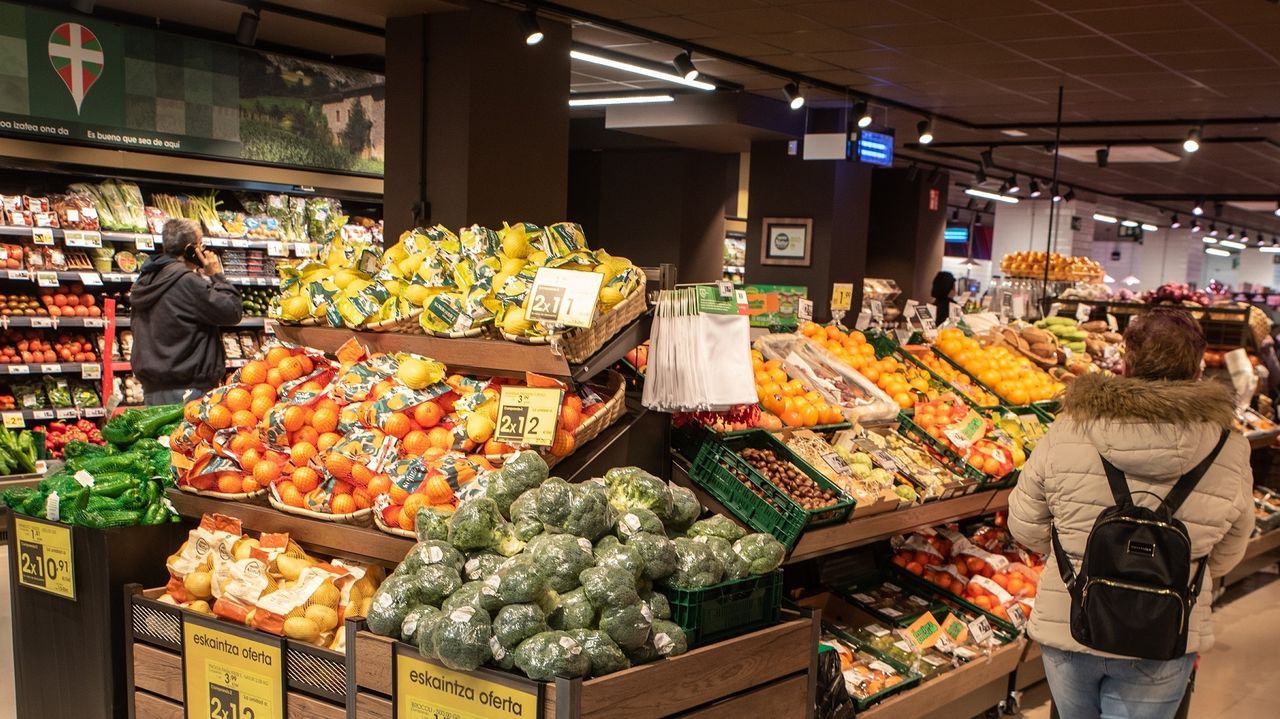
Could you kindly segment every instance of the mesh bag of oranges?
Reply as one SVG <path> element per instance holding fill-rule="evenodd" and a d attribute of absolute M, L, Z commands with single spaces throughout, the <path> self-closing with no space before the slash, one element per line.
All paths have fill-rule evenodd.
<path fill-rule="evenodd" d="M 1017 442 L 997 430 L 990 419 L 982 416 L 965 404 L 953 393 L 947 393 L 916 408 L 913 419 L 914 423 L 937 443 L 954 453 L 979 472 L 995 479 L 1003 478 L 1015 469 L 1015 461 L 1022 452 Z"/>

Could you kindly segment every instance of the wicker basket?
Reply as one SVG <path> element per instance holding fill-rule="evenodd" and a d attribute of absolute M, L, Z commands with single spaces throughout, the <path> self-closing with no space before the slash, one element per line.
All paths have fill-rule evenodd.
<path fill-rule="evenodd" d="M 367 324 L 364 329 L 368 331 L 382 333 L 425 334 L 420 324 L 419 319 L 422 313 L 421 308 L 405 317 Z"/>
<path fill-rule="evenodd" d="M 380 530 L 391 535 L 403 537 L 416 540 L 416 532 L 403 529 L 399 527 L 390 527 L 383 521 L 380 512 L 372 511 L 374 525 Z"/>
<path fill-rule="evenodd" d="M 648 306 L 643 288 L 639 288 L 620 302 L 610 311 L 598 316 L 591 327 L 573 329 L 560 334 L 535 337 L 526 337 L 502 332 L 503 338 L 509 341 L 527 344 L 557 344 L 568 362 L 577 364 L 586 361 L 610 339 L 628 325 L 644 314 Z"/>
<path fill-rule="evenodd" d="M 198 496 L 208 497 L 225 501 L 241 502 L 251 504 L 266 505 L 269 492 L 266 488 L 250 493 L 226 493 L 198 490 L 188 485 L 179 485 L 178 490 Z"/>
<path fill-rule="evenodd" d="M 364 527 L 373 526 L 373 512 L 372 508 L 361 509 L 349 514 L 339 515 L 312 511 L 307 509 L 289 506 L 276 499 L 274 495 L 268 494 L 267 498 L 271 506 L 284 513 L 330 523 Z"/>

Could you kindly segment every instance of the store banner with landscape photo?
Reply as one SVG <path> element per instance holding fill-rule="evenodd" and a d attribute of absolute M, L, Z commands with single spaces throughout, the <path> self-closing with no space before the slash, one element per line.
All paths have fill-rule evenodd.
<path fill-rule="evenodd" d="M 221 158 L 381 176 L 383 171 L 385 79 L 383 75 L 141 28 L 124 26 L 95 18 L 0 2 L 0 135 L 136 150 Z"/>

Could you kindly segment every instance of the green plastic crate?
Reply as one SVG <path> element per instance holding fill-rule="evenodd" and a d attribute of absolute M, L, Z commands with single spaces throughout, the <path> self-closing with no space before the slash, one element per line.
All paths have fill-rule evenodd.
<path fill-rule="evenodd" d="M 945 466 L 953 472 L 965 478 L 985 486 L 996 480 L 990 476 L 979 471 L 964 461 L 962 457 L 950 448 L 937 440 L 919 425 L 914 422 L 912 417 L 903 412 L 899 417 L 898 432 L 904 436 L 929 449 L 932 454 L 940 459 Z"/>
<path fill-rule="evenodd" d="M 694 589 L 684 589 L 666 586 L 659 588 L 670 604 L 673 622 L 679 625 L 684 631 L 690 647 L 705 645 L 730 638 L 776 624 L 779 620 L 783 591 L 782 571 L 776 570 L 768 574 L 723 582 L 709 587 Z"/>
<path fill-rule="evenodd" d="M 691 479 L 713 496 L 740 520 L 755 531 L 773 534 L 790 551 L 805 528 L 845 521 L 856 503 L 823 475 L 797 456 L 769 432 L 755 430 L 735 437 L 723 438 L 708 437 L 704 441 L 690 471 Z M 806 510 L 781 489 L 766 479 L 736 453 L 745 448 L 770 449 L 808 475 L 821 487 L 835 493 L 838 499 L 835 505 L 817 510 Z M 738 471 L 767 497 L 768 501 L 755 493 L 733 473 Z"/>
<path fill-rule="evenodd" d="M 888 570 L 891 574 L 894 581 L 921 591 L 930 591 L 976 615 L 980 614 L 986 616 L 999 635 L 1006 637 L 1016 637 L 1021 635 L 1022 631 L 1007 619 L 1002 619 L 989 611 L 983 609 L 963 598 L 948 592 L 943 592 L 935 586 L 893 564 Z"/>

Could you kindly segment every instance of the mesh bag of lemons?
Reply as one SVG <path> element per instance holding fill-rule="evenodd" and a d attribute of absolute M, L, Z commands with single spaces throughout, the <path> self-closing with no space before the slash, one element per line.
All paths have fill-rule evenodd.
<path fill-rule="evenodd" d="M 342 623 L 347 617 L 365 617 L 373 596 L 385 576 L 380 567 L 335 559 L 328 562 L 310 555 L 284 533 L 263 533 L 257 539 L 241 533 L 240 520 L 217 514 L 206 514 L 184 543 L 166 562 L 171 578 L 159 601 L 180 605 L 187 609 L 336 651 L 345 651 Z"/>
<path fill-rule="evenodd" d="M 644 273 L 625 258 L 612 256 L 603 250 L 590 250 L 580 225 L 562 222 L 545 227 L 522 222 L 495 231 L 475 224 L 456 233 L 441 226 L 407 230 L 394 245 L 384 251 L 358 238 L 335 237 L 318 258 L 293 266 L 281 266 L 281 291 L 269 308 L 268 316 L 286 323 L 314 322 L 319 324 L 357 329 L 415 318 L 424 331 L 434 334 L 462 333 L 492 325 L 516 336 L 544 336 L 566 329 L 526 319 L 528 294 L 539 268 L 545 267 L 603 274 L 596 315 L 607 313 L 643 286 Z"/>

